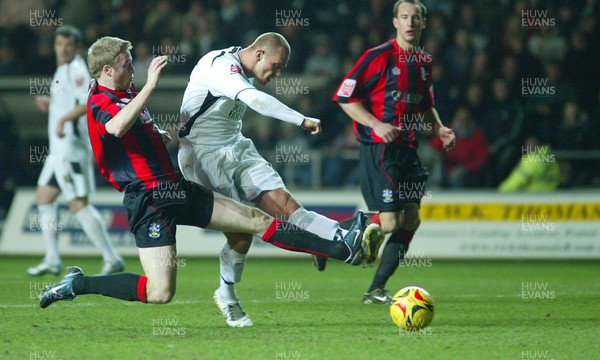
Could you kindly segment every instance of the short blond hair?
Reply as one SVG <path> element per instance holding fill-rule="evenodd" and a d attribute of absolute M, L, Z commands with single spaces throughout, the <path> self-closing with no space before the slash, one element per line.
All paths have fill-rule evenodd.
<path fill-rule="evenodd" d="M 280 48 L 285 49 L 289 56 L 291 52 L 291 48 L 288 42 L 283 35 L 275 32 L 268 32 L 262 34 L 251 44 L 250 48 L 261 48 L 265 49 L 269 51 L 274 51 Z"/>
<path fill-rule="evenodd" d="M 92 75 L 95 79 L 99 78 L 104 65 L 108 65 L 114 68 L 117 66 L 119 53 L 133 49 L 131 42 L 117 37 L 111 37 L 107 36 L 99 39 L 89 47 L 87 60 L 88 64 L 88 67 Z"/>
<path fill-rule="evenodd" d="M 427 9 L 423 3 L 419 0 L 398 0 L 394 5 L 393 9 L 394 17 L 398 17 L 398 7 L 403 3 L 409 3 L 415 5 L 419 8 L 421 9 L 421 13 L 422 19 L 425 19 L 427 14 Z"/>

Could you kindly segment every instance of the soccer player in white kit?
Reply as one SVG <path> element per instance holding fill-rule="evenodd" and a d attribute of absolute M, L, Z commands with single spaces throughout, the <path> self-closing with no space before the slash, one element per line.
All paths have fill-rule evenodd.
<path fill-rule="evenodd" d="M 38 96 L 34 102 L 42 112 L 48 112 L 49 150 L 37 184 L 36 199 L 41 230 L 46 246 L 46 254 L 41 263 L 27 270 L 29 275 L 38 276 L 48 273 L 59 275 L 62 266 L 58 250 L 57 231 L 57 209 L 54 202 L 61 193 L 69 205 L 70 210 L 81 225 L 83 230 L 102 254 L 104 265 L 100 272 L 101 276 L 124 270 L 124 261 L 115 251 L 110 241 L 107 229 L 95 207 L 88 203 L 88 196 L 95 188 L 92 158 L 86 119 L 88 87 L 91 78 L 85 62 L 77 53 L 80 45 L 81 35 L 77 29 L 66 24 L 56 30 L 54 36 L 54 48 L 57 64 L 57 69 L 52 80 L 49 96 Z"/>
<path fill-rule="evenodd" d="M 299 126 L 315 135 L 321 132 L 320 120 L 307 117 L 288 107 L 270 95 L 255 89 L 254 82 L 265 85 L 274 77 L 279 77 L 288 60 L 291 50 L 287 40 L 278 33 L 266 33 L 259 36 L 252 45 L 244 49 L 236 46 L 210 52 L 200 59 L 192 72 L 182 102 L 181 111 L 180 146 L 178 156 L 179 165 L 185 178 L 234 199 L 251 203 L 271 215 L 286 220 L 320 236 L 326 238 L 346 235 L 337 222 L 302 207 L 286 189 L 281 178 L 268 162 L 259 155 L 252 141 L 241 134 L 242 119 L 248 106 L 262 115 L 271 117 Z M 227 241 L 220 254 L 220 287 L 215 291 L 214 299 L 224 315 L 229 326 L 239 327 L 252 326 L 252 321 L 242 309 L 235 291 L 235 284 L 241 280 L 245 259 L 252 240 L 252 235 L 226 232 Z M 378 225 L 372 224 L 365 231 L 364 238 L 371 247 L 366 262 L 371 263 L 375 260 L 384 234 Z"/>

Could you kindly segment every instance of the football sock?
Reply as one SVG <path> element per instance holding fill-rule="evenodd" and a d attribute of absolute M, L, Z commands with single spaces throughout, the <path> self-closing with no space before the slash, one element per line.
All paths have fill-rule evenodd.
<path fill-rule="evenodd" d="M 139 301 L 145 303 L 147 302 L 146 290 L 147 276 L 130 273 L 120 273 L 116 274 L 103 276 L 84 276 L 73 279 L 73 292 L 78 295 L 91 294 L 99 294 L 110 297 L 130 301 Z"/>
<path fill-rule="evenodd" d="M 377 270 L 372 283 L 368 291 L 370 292 L 376 289 L 384 289 L 388 279 L 392 276 L 407 252 L 409 245 L 414 233 L 401 229 L 392 234 L 389 238 L 383 250 L 380 264 Z"/>
<path fill-rule="evenodd" d="M 36 205 L 39 213 L 39 223 L 44 241 L 46 246 L 46 253 L 43 261 L 52 265 L 59 265 L 61 261 L 58 250 L 57 228 L 58 224 L 57 219 L 57 207 L 53 204 L 45 204 L 41 205 Z"/>
<path fill-rule="evenodd" d="M 334 239 L 340 229 L 342 232 L 342 236 L 346 236 L 347 230 L 341 229 L 339 223 L 315 212 L 306 210 L 305 208 L 301 207 L 294 212 L 289 218 L 288 222 L 295 225 L 324 239 Z"/>
<path fill-rule="evenodd" d="M 233 303 L 237 301 L 237 296 L 235 288 L 235 284 L 241 282 L 241 279 L 246 258 L 246 254 L 241 254 L 232 249 L 227 242 L 225 244 L 220 253 L 220 281 L 219 294 L 222 299 L 229 303 Z"/>
<path fill-rule="evenodd" d="M 314 234 L 306 231 L 292 224 L 282 221 L 278 219 L 274 219 L 272 223 L 262 237 L 263 241 L 268 242 L 276 246 L 290 251 L 303 252 L 326 257 L 330 257 L 340 260 L 345 261 L 349 259 L 351 254 L 349 248 L 343 241 L 340 233 L 336 234 L 333 241 L 321 238 Z"/>
<path fill-rule="evenodd" d="M 101 252 L 104 262 L 109 263 L 114 263 L 122 259 L 117 254 L 112 245 L 110 240 L 106 226 L 102 221 L 99 213 L 93 205 L 88 205 L 80 210 L 74 215 L 80 223 L 86 235 L 90 238 L 93 243 Z"/>

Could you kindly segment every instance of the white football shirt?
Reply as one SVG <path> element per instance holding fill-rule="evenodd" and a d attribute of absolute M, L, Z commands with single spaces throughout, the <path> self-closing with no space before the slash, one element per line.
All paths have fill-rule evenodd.
<path fill-rule="evenodd" d="M 178 135 L 196 145 L 221 145 L 233 143 L 241 138 L 242 119 L 248 106 L 237 99 L 238 94 L 243 90 L 255 88 L 253 84 L 254 80 L 249 78 L 243 71 L 238 53 L 243 48 L 235 46 L 226 49 L 211 51 L 201 58 L 191 73 L 189 82 L 185 91 L 180 111 L 182 124 Z"/>
<path fill-rule="evenodd" d="M 86 63 L 80 56 L 76 56 L 71 62 L 59 66 L 55 72 L 50 90 L 50 99 L 48 129 L 49 139 L 50 153 L 55 156 L 59 156 L 66 159 L 76 160 L 87 154 L 90 148 L 89 137 L 87 129 L 87 122 L 85 114 L 75 121 L 70 121 L 65 124 L 64 131 L 65 136 L 62 138 L 57 137 L 57 128 L 59 120 L 65 115 L 70 112 L 78 105 L 84 105 L 87 103 L 88 87 L 91 77 L 88 71 Z"/>

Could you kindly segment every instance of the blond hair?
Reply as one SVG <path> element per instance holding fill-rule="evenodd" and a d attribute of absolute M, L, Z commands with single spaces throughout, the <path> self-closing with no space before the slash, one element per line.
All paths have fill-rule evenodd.
<path fill-rule="evenodd" d="M 421 15 L 423 19 L 426 19 L 427 9 L 423 3 L 419 0 L 398 0 L 394 5 L 393 10 L 394 14 L 394 18 L 398 16 L 398 7 L 403 3 L 409 3 L 415 5 L 419 8 L 421 9 Z"/>
<path fill-rule="evenodd" d="M 107 36 L 99 39 L 89 47 L 87 60 L 88 64 L 88 67 L 92 75 L 95 79 L 99 78 L 104 65 L 108 65 L 114 68 L 117 66 L 119 53 L 130 50 L 133 48 L 130 42 L 116 37 L 111 37 Z"/>
<path fill-rule="evenodd" d="M 278 33 L 274 32 L 268 32 L 260 35 L 250 46 L 252 48 L 262 48 L 269 51 L 273 51 L 279 48 L 284 48 L 290 55 L 291 48 L 288 42 L 285 37 Z"/>

